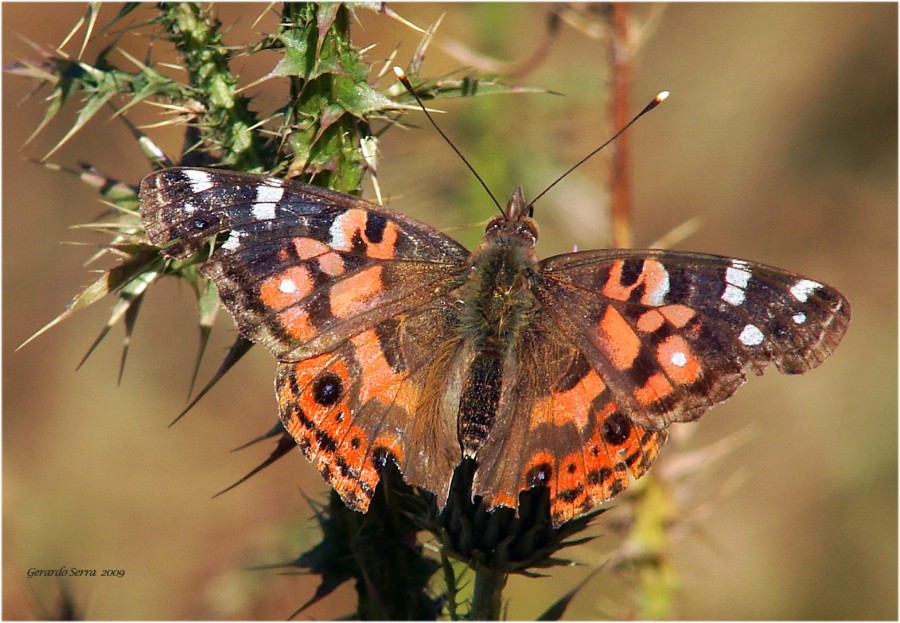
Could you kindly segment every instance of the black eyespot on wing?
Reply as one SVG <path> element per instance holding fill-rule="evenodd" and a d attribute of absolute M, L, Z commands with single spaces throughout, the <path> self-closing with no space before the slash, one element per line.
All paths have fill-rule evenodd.
<path fill-rule="evenodd" d="M 374 467 L 377 472 L 380 473 L 392 462 L 399 467 L 399 464 L 395 454 L 386 448 L 382 447 L 378 447 L 373 450 L 371 461 Z"/>
<path fill-rule="evenodd" d="M 548 484 L 553 474 L 553 469 L 551 465 L 547 463 L 541 463 L 534 466 L 526 472 L 526 482 L 529 487 L 533 487 L 542 486 Z"/>
<path fill-rule="evenodd" d="M 606 442 L 612 445 L 620 445 L 626 441 L 631 431 L 631 424 L 627 417 L 620 413 L 616 412 L 607 417 L 603 423 L 602 432 L 603 437 Z"/>
<path fill-rule="evenodd" d="M 332 372 L 326 372 L 318 377 L 314 382 L 313 387 L 313 399 L 321 406 L 328 407 L 333 405 L 339 401 L 343 391 L 343 385 L 340 377 L 336 374 Z"/>

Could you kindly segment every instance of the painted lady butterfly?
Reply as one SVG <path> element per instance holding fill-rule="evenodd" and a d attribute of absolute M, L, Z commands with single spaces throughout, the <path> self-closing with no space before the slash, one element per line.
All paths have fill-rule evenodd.
<path fill-rule="evenodd" d="M 215 237 L 214 251 L 200 270 L 215 282 L 242 335 L 270 350 L 277 357 L 276 392 L 282 421 L 303 452 L 350 508 L 366 512 L 384 466 L 393 460 L 408 483 L 435 493 L 443 508 L 455 467 L 466 457 L 477 462 L 472 490 L 489 507 L 517 507 L 519 492 L 541 485 L 548 487 L 555 526 L 616 495 L 649 468 L 666 439 L 669 423 L 695 420 L 734 393 L 750 371 L 761 374 L 771 361 L 783 373 L 803 373 L 821 363 L 840 343 L 850 320 L 850 305 L 836 289 L 783 270 L 743 260 L 688 252 L 610 249 L 568 253 L 539 261 L 534 250 L 538 232 L 520 188 L 515 191 L 504 214 L 490 221 L 482 243 L 472 252 L 433 228 L 391 210 L 348 195 L 291 181 L 211 169 L 173 168 L 150 174 L 141 185 L 141 212 L 149 239 L 174 258 L 193 254 Z"/>

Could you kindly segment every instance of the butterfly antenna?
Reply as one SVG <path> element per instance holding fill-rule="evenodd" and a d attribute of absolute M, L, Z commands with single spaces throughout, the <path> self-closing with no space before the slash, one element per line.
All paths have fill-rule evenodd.
<path fill-rule="evenodd" d="M 398 79 L 406 89 L 415 99 L 431 124 L 453 150 L 472 173 L 490 197 L 501 213 L 506 216 L 505 211 L 485 182 L 465 157 L 434 120 L 420 98 L 414 90 L 404 70 L 394 65 L 393 70 Z"/>
<path fill-rule="evenodd" d="M 668 97 L 669 91 L 663 91 L 658 94 L 634 117 L 624 126 L 620 129 L 609 139 L 597 148 L 592 151 L 567 170 L 529 202 L 529 207 L 533 206 L 537 201 L 556 185 L 576 169 L 611 143 L 623 133 L 642 116 L 652 110 Z"/>

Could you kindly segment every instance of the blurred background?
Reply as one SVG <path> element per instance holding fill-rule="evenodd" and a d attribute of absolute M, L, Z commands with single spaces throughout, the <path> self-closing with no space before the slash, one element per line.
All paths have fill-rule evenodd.
<path fill-rule="evenodd" d="M 679 519 L 672 533 L 671 561 L 680 586 L 670 616 L 688 619 L 896 619 L 897 610 L 897 6 L 893 4 L 711 4 L 635 5 L 633 14 L 643 37 L 633 74 L 632 101 L 635 112 L 663 88 L 673 96 L 632 129 L 635 246 L 646 246 L 689 219 L 700 219 L 700 229 L 676 248 L 731 255 L 784 267 L 838 287 L 852 303 L 853 321 L 843 343 L 825 365 L 802 377 L 767 376 L 753 381 L 697 424 L 679 426 L 655 469 L 669 473 L 714 443 L 730 448 L 719 462 L 700 460 L 673 485 Z M 121 330 L 118 326 L 78 372 L 74 369 L 105 322 L 112 302 L 102 302 L 59 325 L 18 353 L 14 348 L 57 315 L 92 278 L 82 265 L 94 249 L 60 242 L 99 243 L 104 239 L 70 229 L 103 211 L 93 191 L 72 178 L 28 161 L 45 155 L 71 126 L 75 109 L 64 111 L 30 145 L 22 146 L 45 112 L 26 79 L 5 75 L 3 83 L 3 614 L 6 619 L 59 617 L 60 590 L 68 590 L 80 616 L 93 619 L 284 618 L 314 593 L 317 578 L 245 570 L 247 566 L 290 560 L 319 539 L 310 508 L 300 493 L 323 496 L 326 485 L 297 452 L 221 498 L 209 499 L 267 456 L 264 445 L 232 455 L 229 450 L 267 430 L 276 420 L 271 356 L 256 348 L 177 427 L 166 426 L 184 406 L 197 343 L 194 295 L 173 283 L 161 283 L 146 296 L 121 385 L 116 386 Z M 509 82 L 562 93 L 495 96 L 440 102 L 440 123 L 500 197 L 521 183 L 531 197 L 610 135 L 608 44 L 596 6 L 568 7 L 579 16 L 580 28 L 566 21 L 542 58 Z M 490 202 L 437 134 L 414 113 L 407 120 L 420 128 L 388 131 L 381 142 L 379 181 L 391 206 L 441 228 L 468 226 L 494 214 Z M 445 14 L 422 75 L 464 74 L 483 56 L 521 66 L 543 43 L 551 4 L 391 4 L 393 9 L 423 28 Z M 606 161 L 602 155 L 578 170 L 537 205 L 542 255 L 608 245 Z M 111 176 L 135 184 L 149 169 L 123 124 L 100 115 L 49 160 L 70 167 L 87 161 Z M 603 521 L 592 532 L 601 537 L 569 553 L 584 566 L 554 570 L 545 580 L 513 578 L 507 591 L 509 619 L 532 618 L 606 560 L 619 544 Z M 25 40 L 57 46 L 86 9 L 82 4 L 3 3 L 3 64 L 37 55 Z M 635 617 L 635 576 L 600 572 L 575 596 L 567 619 Z M 396 63 L 406 65 L 420 39 L 414 31 L 382 15 L 359 9 L 354 42 L 377 62 L 397 51 Z M 229 44 L 247 42 L 277 23 L 271 15 L 254 24 L 264 5 L 217 4 Z M 124 568 L 124 578 L 26 578 L 28 568 Z M 222 313 L 199 378 L 208 379 L 234 337 L 232 322 Z M 346 614 L 353 592 L 347 585 L 303 615 L 325 620 Z M 269 72 L 279 57 L 260 54 L 233 67 L 246 83 Z M 286 84 L 273 80 L 252 91 L 261 110 L 280 106 Z M 181 147 L 179 132 L 148 130 L 171 156 Z M 146 57 L 146 39 L 129 33 L 121 44 L 138 58 Z M 128 117 L 138 124 L 158 121 L 157 110 L 138 106 Z M 452 233 L 471 246 L 482 234 L 477 225 Z M 89 44 L 84 58 L 91 60 L 112 38 Z M 155 45 L 152 58 L 174 60 L 164 45 Z M 104 5 L 100 24 L 112 18 L 119 5 Z M 152 14 L 149 5 L 128 19 L 139 22 Z M 115 55 L 110 61 L 131 71 L 128 61 Z M 81 35 L 66 50 L 76 56 Z"/>

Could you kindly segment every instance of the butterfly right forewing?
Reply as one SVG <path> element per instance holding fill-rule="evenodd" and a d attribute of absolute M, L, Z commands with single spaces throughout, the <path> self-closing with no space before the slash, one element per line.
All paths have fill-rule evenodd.
<path fill-rule="evenodd" d="M 728 398 L 746 379 L 746 372 L 761 374 L 771 362 L 784 373 L 802 373 L 818 365 L 833 351 L 845 333 L 851 312 L 845 297 L 831 287 L 776 268 L 736 259 L 703 254 L 647 250 L 605 250 L 571 254 L 544 259 L 541 284 L 535 291 L 564 332 L 570 334 L 595 371 L 600 374 L 620 409 L 635 423 L 651 428 L 663 428 L 671 422 L 695 420 L 713 405 Z"/>

